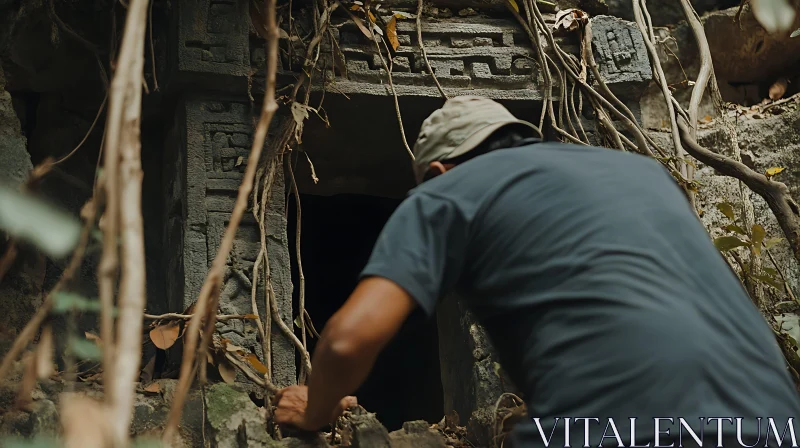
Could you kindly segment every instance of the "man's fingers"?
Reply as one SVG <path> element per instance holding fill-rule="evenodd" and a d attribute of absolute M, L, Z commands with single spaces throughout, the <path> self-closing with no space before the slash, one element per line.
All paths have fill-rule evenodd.
<path fill-rule="evenodd" d="M 343 409 L 348 409 L 350 408 L 358 405 L 358 401 L 356 397 L 354 396 L 346 396 L 342 401 L 342 405 Z"/>

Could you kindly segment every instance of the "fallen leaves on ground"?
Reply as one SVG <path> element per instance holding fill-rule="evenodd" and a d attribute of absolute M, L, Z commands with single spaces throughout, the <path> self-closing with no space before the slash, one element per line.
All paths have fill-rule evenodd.
<path fill-rule="evenodd" d="M 161 388 L 159 383 L 155 382 L 154 382 L 143 388 L 144 392 L 156 394 L 161 392 Z"/>

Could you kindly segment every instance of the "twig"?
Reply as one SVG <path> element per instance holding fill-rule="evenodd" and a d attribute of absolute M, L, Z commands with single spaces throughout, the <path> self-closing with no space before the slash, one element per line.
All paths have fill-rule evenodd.
<path fill-rule="evenodd" d="M 42 304 L 32 318 L 21 331 L 0 364 L 0 380 L 6 377 L 14 362 L 35 336 L 41 325 L 47 317 L 53 305 L 54 296 L 67 286 L 74 278 L 83 260 L 94 223 L 96 212 L 94 204 L 91 199 L 84 207 L 85 215 L 85 221 L 78 245 L 60 279 L 44 299 Z"/>
<path fill-rule="evenodd" d="M 11 240 L 3 256 L 0 260 L 0 283 L 10 269 L 16 259 L 18 252 L 15 241 Z"/>
<path fill-rule="evenodd" d="M 794 302 L 800 304 L 800 302 L 794 294 L 790 286 L 789 285 L 788 281 L 779 265 L 776 261 L 771 252 L 765 246 L 764 250 L 768 255 L 773 265 L 774 265 L 782 280 L 787 294 Z"/>
<path fill-rule="evenodd" d="M 253 313 L 256 317 L 256 323 L 262 343 L 262 353 L 267 371 L 267 377 L 271 374 L 270 365 L 271 358 L 270 347 L 270 340 L 259 315 L 257 301 L 257 289 L 259 269 L 266 255 L 266 239 L 265 218 L 267 206 L 267 201 L 269 197 L 268 193 L 271 188 L 274 177 L 274 164 L 270 164 L 270 168 L 263 183 L 261 199 L 260 204 L 257 197 L 258 188 L 253 196 L 253 213 L 255 218 L 259 225 L 261 243 L 261 247 L 258 255 L 253 267 L 253 278 L 251 286 L 251 308 Z M 265 319 L 267 324 L 269 323 L 269 316 Z M 266 312 L 271 312 L 267 307 Z"/>
<path fill-rule="evenodd" d="M 79 150 L 89 137 L 91 133 L 94 129 L 102 113 L 105 109 L 106 104 L 108 99 L 108 92 L 106 92 L 103 100 L 94 120 L 87 131 L 83 138 L 74 149 L 57 161 L 53 162 L 53 166 L 59 164 L 67 160 Z"/>
<path fill-rule="evenodd" d="M 292 343 L 300 353 L 302 361 L 307 372 L 310 376 L 311 370 L 311 362 L 310 355 L 303 345 L 299 338 L 295 335 L 290 327 L 281 319 L 280 312 L 278 308 L 276 295 L 271 283 L 267 281 L 268 299 L 268 306 L 270 307 L 273 321 L 278 326 L 281 331 Z M 267 269 L 267 279 L 269 279 L 269 257 L 265 256 L 267 262 L 265 266 Z M 241 280 L 249 287 L 250 283 L 248 278 L 242 275 Z"/>
<path fill-rule="evenodd" d="M 654 76 L 660 87 L 666 103 L 671 123 L 673 142 L 675 149 L 675 155 L 680 161 L 684 156 L 684 151 L 681 144 L 680 137 L 678 133 L 673 104 L 671 100 L 671 93 L 668 88 L 667 81 L 658 54 L 650 37 L 644 15 L 643 11 L 646 7 L 643 0 L 633 0 L 633 7 L 635 19 L 643 38 L 646 47 L 651 58 L 651 62 Z M 688 172 L 685 164 L 679 162 L 678 167 L 679 172 L 690 181 L 692 180 L 687 176 Z"/>
<path fill-rule="evenodd" d="M 177 429 L 191 380 L 190 376 L 195 362 L 198 334 L 202 317 L 208 314 L 203 344 L 199 351 L 199 363 L 205 363 L 205 349 L 210 339 L 210 334 L 214 327 L 218 295 L 212 292 L 218 291 L 228 256 L 241 219 L 247 207 L 249 197 L 253 187 L 253 179 L 256 173 L 269 126 L 278 107 L 275 98 L 275 91 L 278 51 L 278 30 L 276 16 L 276 0 L 266 0 L 267 30 L 267 46 L 266 89 L 262 110 L 256 129 L 245 175 L 228 225 L 215 258 L 197 301 L 195 315 L 190 321 L 183 357 L 180 376 L 163 436 L 165 442 L 171 442 Z"/>
<path fill-rule="evenodd" d="M 249 379 L 258 385 L 265 388 L 269 393 L 274 394 L 278 392 L 278 388 L 267 379 L 258 377 L 254 372 L 235 356 L 229 352 L 225 352 L 226 359 L 239 369 Z"/>
<path fill-rule="evenodd" d="M 699 73 L 692 90 L 688 112 L 692 135 L 695 140 L 697 139 L 698 110 L 708 84 L 713 74 L 713 68 L 712 57 L 703 26 L 695 10 L 689 0 L 680 0 L 687 22 L 690 26 L 699 50 L 701 65 Z M 693 166 L 687 166 L 689 180 L 693 179 Z"/>
<path fill-rule="evenodd" d="M 159 91 L 158 79 L 157 78 L 156 59 L 154 46 L 153 33 L 153 21 L 152 17 L 153 7 L 155 0 L 150 1 L 149 14 L 149 19 L 148 17 L 149 25 L 149 41 L 151 57 L 151 64 L 152 72 L 154 83 L 154 91 Z"/>
<path fill-rule="evenodd" d="M 120 446 L 127 445 L 135 391 L 129 386 L 135 382 L 139 371 L 141 355 L 142 315 L 146 301 L 144 240 L 142 210 L 142 180 L 140 131 L 142 86 L 145 51 L 145 41 L 149 0 L 131 0 L 128 7 L 125 28 L 109 100 L 122 112 L 112 118 L 119 119 L 118 132 L 109 132 L 106 141 L 117 147 L 119 154 L 119 176 L 119 197 L 107 196 L 109 203 L 120 201 L 120 235 L 108 232 L 103 237 L 111 237 L 114 241 L 119 237 L 123 254 L 119 298 L 119 317 L 116 331 L 118 340 L 113 346 L 104 341 L 104 352 L 117 351 L 112 356 L 114 362 L 113 379 L 106 376 L 106 399 L 112 413 L 111 418 L 115 441 Z"/>
<path fill-rule="evenodd" d="M 420 49 L 422 55 L 427 68 L 440 93 L 445 100 L 449 99 L 448 95 L 444 91 L 435 74 L 430 64 L 424 44 L 422 35 L 421 18 L 423 10 L 423 0 L 418 0 L 418 4 L 416 20 L 417 35 Z"/>
<path fill-rule="evenodd" d="M 193 318 L 194 314 L 165 313 L 160 315 L 143 314 L 143 319 L 154 320 L 189 320 Z M 217 315 L 217 321 L 242 320 L 256 320 L 258 315 Z"/>
<path fill-rule="evenodd" d="M 763 198 L 773 212 L 781 228 L 791 247 L 795 259 L 800 260 L 800 207 L 791 196 L 787 186 L 780 182 L 773 181 L 765 176 L 751 169 L 742 163 L 720 154 L 712 152 L 698 144 L 692 137 L 688 125 L 683 118 L 679 118 L 678 123 L 684 145 L 689 154 L 701 162 L 715 169 L 725 175 L 738 179 Z"/>
<path fill-rule="evenodd" d="M 405 133 L 397 94 L 393 82 L 391 69 L 388 66 L 384 58 L 374 31 L 374 23 L 368 18 L 370 25 L 369 29 L 379 57 L 383 67 L 387 74 L 389 83 L 394 100 L 396 113 L 402 139 L 404 145 L 412 160 L 416 160 L 413 152 L 409 146 Z"/>
<path fill-rule="evenodd" d="M 301 210 L 301 203 L 294 172 L 289 170 L 290 177 L 292 182 L 296 206 L 296 233 L 295 244 L 298 272 L 299 289 L 298 306 L 298 311 L 300 318 L 301 341 L 304 348 L 307 352 L 306 328 L 305 321 L 305 278 L 302 265 L 301 244 L 301 228 L 302 230 L 301 219 L 302 215 Z M 305 379 L 306 373 L 303 369 L 300 374 L 301 379 Z"/>

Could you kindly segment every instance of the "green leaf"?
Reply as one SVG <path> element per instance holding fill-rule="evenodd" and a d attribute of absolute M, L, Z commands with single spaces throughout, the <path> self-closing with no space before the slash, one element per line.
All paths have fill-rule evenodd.
<path fill-rule="evenodd" d="M 102 358 L 102 353 L 100 349 L 97 345 L 90 341 L 74 337 L 70 340 L 69 347 L 72 353 L 80 359 L 97 361 Z"/>
<path fill-rule="evenodd" d="M 732 232 L 738 233 L 746 236 L 747 234 L 744 229 L 734 224 L 730 224 L 722 228 L 725 230 Z"/>
<path fill-rule="evenodd" d="M 795 37 L 800 36 L 800 28 L 798 28 L 798 29 L 792 32 L 790 36 L 790 37 L 794 38 Z"/>
<path fill-rule="evenodd" d="M 789 30 L 794 22 L 795 14 L 796 14 L 794 9 L 787 0 L 751 0 L 753 14 L 758 21 L 768 33 L 784 32 Z"/>
<path fill-rule="evenodd" d="M 69 254 L 77 244 L 81 233 L 81 225 L 74 217 L 35 197 L 4 187 L 0 187 L 0 228 L 15 238 L 26 241 L 34 245 L 52 257 L 60 258 Z"/>
<path fill-rule="evenodd" d="M 719 203 L 718 205 L 717 203 L 717 208 L 727 217 L 731 220 L 735 222 L 735 216 L 733 206 L 729 203 Z"/>
<path fill-rule="evenodd" d="M 778 278 L 779 274 L 777 270 L 770 268 L 763 268 L 762 270 L 768 275 L 774 278 Z"/>
<path fill-rule="evenodd" d="M 53 312 L 60 314 L 73 310 L 77 311 L 100 312 L 101 306 L 98 300 L 91 300 L 77 294 L 68 292 L 57 292 L 54 297 L 54 303 Z"/>
<path fill-rule="evenodd" d="M 768 250 L 783 240 L 783 238 L 777 237 L 775 238 L 771 238 L 767 240 L 766 239 L 765 246 Z"/>
<path fill-rule="evenodd" d="M 768 285 L 771 286 L 780 291 L 784 291 L 784 286 L 782 282 L 774 278 L 767 275 L 751 275 L 750 277 Z"/>
<path fill-rule="evenodd" d="M 756 253 L 759 257 L 761 253 L 761 247 L 763 243 L 766 233 L 764 229 L 761 225 L 756 224 L 752 226 L 752 233 L 751 240 L 753 244 L 753 249 Z"/>
<path fill-rule="evenodd" d="M 736 237 L 732 236 L 724 236 L 718 238 L 714 240 L 714 244 L 717 248 L 719 250 L 723 252 L 733 249 L 737 247 L 747 246 L 750 244 Z"/>

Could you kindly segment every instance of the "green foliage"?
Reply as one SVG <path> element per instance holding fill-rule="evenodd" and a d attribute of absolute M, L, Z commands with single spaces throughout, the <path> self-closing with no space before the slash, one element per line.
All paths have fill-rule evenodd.
<path fill-rule="evenodd" d="M 69 349 L 75 356 L 81 359 L 95 361 L 99 361 L 102 357 L 102 353 L 99 347 L 93 342 L 75 337 L 72 337 L 69 342 Z"/>
<path fill-rule="evenodd" d="M 54 297 L 53 313 L 62 314 L 71 311 L 99 312 L 101 308 L 99 301 L 85 298 L 77 294 L 68 292 L 57 292 Z"/>
<path fill-rule="evenodd" d="M 0 187 L 0 229 L 6 232 L 13 237 L 31 243 L 52 257 L 59 258 L 68 255 L 78 243 L 81 231 L 81 225 L 74 217 L 32 196 L 4 187 Z"/>
<path fill-rule="evenodd" d="M 741 247 L 751 248 L 754 257 L 762 257 L 762 250 L 772 248 L 784 238 L 774 238 L 766 239 L 766 232 L 763 226 L 755 223 L 748 231 L 736 224 L 737 219 L 733 205 L 729 203 L 720 203 L 715 206 L 731 223 L 720 228 L 729 234 L 714 239 L 714 245 L 722 252 L 729 252 Z M 750 273 L 749 264 L 743 261 L 743 274 L 752 279 L 784 293 L 785 287 L 781 274 L 775 269 L 769 268 L 762 268 L 759 274 Z"/>

